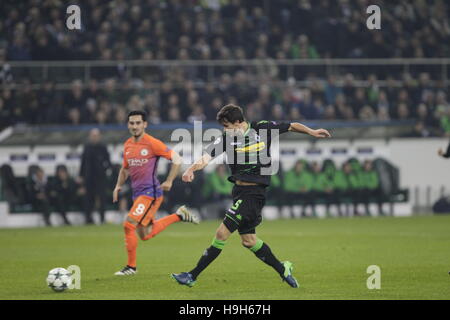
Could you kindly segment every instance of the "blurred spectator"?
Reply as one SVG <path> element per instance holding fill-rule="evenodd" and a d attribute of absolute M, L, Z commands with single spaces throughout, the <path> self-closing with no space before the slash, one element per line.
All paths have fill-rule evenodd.
<path fill-rule="evenodd" d="M 8 60 L 17 61 L 31 60 L 31 54 L 29 45 L 27 39 L 22 35 L 18 36 L 13 39 L 11 44 L 8 48 L 8 52 L 7 56 Z"/>
<path fill-rule="evenodd" d="M 319 55 L 316 49 L 313 45 L 310 45 L 308 37 L 303 34 L 298 36 L 297 41 L 296 43 L 292 45 L 292 49 L 291 50 L 292 54 L 292 58 L 297 59 L 314 59 L 319 58 Z"/>
<path fill-rule="evenodd" d="M 35 166 L 30 169 L 26 184 L 27 184 L 28 195 L 31 202 L 34 210 L 42 214 L 46 226 L 51 226 L 50 215 L 51 213 L 49 197 L 49 188 L 47 182 L 47 177 L 44 172 L 42 168 Z"/>
<path fill-rule="evenodd" d="M 342 88 L 338 87 L 336 81 L 336 76 L 334 75 L 329 75 L 328 78 L 327 82 L 325 86 L 325 93 L 326 103 L 329 104 L 334 104 L 336 100 L 336 97 L 342 92 Z"/>
<path fill-rule="evenodd" d="M 0 47 L 0 84 L 7 84 L 12 82 L 13 78 L 10 65 L 6 62 L 6 51 L 4 48 Z M 0 24 L 0 35 L 1 33 L 1 22 Z"/>
<path fill-rule="evenodd" d="M 377 120 L 377 116 L 371 106 L 367 105 L 364 105 L 359 112 L 359 118 L 360 120 L 368 122 Z"/>
<path fill-rule="evenodd" d="M 67 217 L 67 211 L 76 203 L 77 195 L 79 191 L 75 180 L 71 178 L 65 165 L 58 165 L 56 168 L 55 176 L 51 185 L 50 186 L 50 192 L 51 202 L 54 206 L 56 210 L 61 216 L 65 225 L 72 225 Z"/>
<path fill-rule="evenodd" d="M 349 97 L 353 113 L 355 114 L 359 114 L 361 109 L 365 105 L 369 102 L 366 96 L 366 91 L 362 88 L 355 88 L 353 96 Z"/>
<path fill-rule="evenodd" d="M 118 204 L 118 208 L 120 213 L 118 221 L 119 223 L 123 223 L 123 217 L 127 214 L 132 203 L 132 193 L 130 184 L 128 179 L 127 181 L 123 186 L 121 191 L 119 194 Z M 115 185 L 117 177 L 122 166 L 121 164 L 113 164 L 111 168 L 111 174 L 109 178 L 108 186 L 110 186 L 110 192 L 112 192 L 111 187 Z"/>
<path fill-rule="evenodd" d="M 438 112 L 440 119 L 440 124 L 441 128 L 444 133 L 445 136 L 450 137 L 450 108 L 445 109 L 447 110 L 443 109 L 439 110 Z"/>
<path fill-rule="evenodd" d="M 233 185 L 228 180 L 227 166 L 223 165 L 217 165 L 214 171 L 207 175 L 206 178 L 208 182 L 208 188 L 210 188 L 208 197 L 214 200 L 218 201 L 228 199 L 232 189 Z"/>
<path fill-rule="evenodd" d="M 227 166 L 219 163 L 212 172 L 199 176 L 203 181 L 202 185 L 193 186 L 190 191 L 192 194 L 187 203 L 190 203 L 199 209 L 199 211 L 203 219 L 223 219 L 227 209 L 232 205 L 232 201 L 230 194 L 233 185 L 228 180 Z M 181 188 L 186 189 L 185 184 Z M 201 192 L 196 192 L 195 190 L 201 190 Z"/>
<path fill-rule="evenodd" d="M 338 215 L 343 217 L 343 212 L 341 206 L 344 201 L 344 198 L 350 197 L 349 188 L 349 183 L 348 179 L 347 174 L 344 170 L 345 163 L 342 169 L 337 169 L 333 170 L 331 181 L 333 186 L 334 194 L 334 201 L 337 206 L 338 210 Z M 349 206 L 347 202 L 345 206 L 346 208 L 345 215 L 349 217 Z"/>
<path fill-rule="evenodd" d="M 1 130 L 9 125 L 10 121 L 10 110 L 7 109 L 4 102 L 3 98 L 0 97 L 0 130 Z"/>
<path fill-rule="evenodd" d="M 66 107 L 69 112 L 69 113 L 73 110 L 77 110 L 79 115 L 78 117 L 80 121 L 81 119 L 81 114 L 86 114 L 86 100 L 85 96 L 83 92 L 83 86 L 81 81 L 80 80 L 76 80 L 72 82 L 72 83 L 70 92 L 66 95 L 64 99 L 66 106 Z"/>
<path fill-rule="evenodd" d="M 195 121 L 205 121 L 206 119 L 206 117 L 203 112 L 203 108 L 198 106 L 195 106 L 192 111 L 192 113 L 188 116 L 187 121 L 191 123 L 192 123 Z"/>
<path fill-rule="evenodd" d="M 428 137 L 432 134 L 431 133 L 425 126 L 424 122 L 419 120 L 420 121 L 417 121 L 413 128 L 412 132 L 407 134 L 406 136 L 409 137 Z"/>
<path fill-rule="evenodd" d="M 362 197 L 361 190 L 360 178 L 358 172 L 352 166 L 350 162 L 346 162 L 343 167 L 344 174 L 346 175 L 348 182 L 348 191 L 351 196 L 350 197 L 351 201 L 353 205 L 353 216 L 359 216 L 360 214 L 358 210 L 358 205 L 363 202 L 361 198 Z"/>
<path fill-rule="evenodd" d="M 14 210 L 15 205 L 19 204 L 24 200 L 22 191 L 16 177 L 15 176 L 12 167 L 8 164 L 3 164 L 0 168 L 0 197 L 2 201 L 7 201 L 11 209 Z"/>
<path fill-rule="evenodd" d="M 272 170 L 271 180 L 270 185 L 267 190 L 268 198 L 269 201 L 273 201 L 278 210 L 279 215 L 281 215 L 283 206 L 285 205 L 285 195 L 283 191 L 283 186 L 284 182 L 283 177 L 283 170 L 282 165 L 280 161 L 272 161 Z M 275 173 L 272 171 L 278 169 Z"/>
<path fill-rule="evenodd" d="M 399 120 L 405 120 L 410 119 L 410 112 L 407 104 L 405 103 L 399 103 L 397 107 L 396 118 Z"/>
<path fill-rule="evenodd" d="M 313 162 L 311 166 L 312 168 L 313 182 L 314 180 L 312 189 L 314 196 L 314 200 L 317 204 L 317 199 L 322 199 L 325 203 L 327 216 L 331 215 L 330 214 L 330 206 L 333 201 L 333 189 L 332 182 L 328 178 L 327 173 L 323 170 L 318 162 Z"/>
<path fill-rule="evenodd" d="M 434 136 L 438 135 L 437 128 L 439 127 L 437 119 L 432 115 L 428 108 L 426 104 L 422 103 L 417 107 L 416 113 L 417 115 L 417 121 L 414 127 L 414 131 L 413 136 L 420 137 L 427 137 Z"/>
<path fill-rule="evenodd" d="M 294 210 L 293 206 L 295 205 L 297 200 L 301 199 L 302 207 L 301 216 L 306 218 L 306 209 L 309 205 L 312 210 L 312 215 L 316 216 L 314 197 L 313 191 L 314 181 L 314 176 L 305 168 L 306 162 L 299 159 L 295 164 L 295 165 L 292 169 L 285 172 L 283 177 L 284 183 L 283 187 L 285 192 L 286 198 L 286 203 L 290 208 L 292 218 L 295 218 Z"/>
<path fill-rule="evenodd" d="M 378 206 L 378 215 L 384 215 L 382 207 L 382 192 L 380 187 L 380 183 L 379 179 L 378 174 L 373 168 L 373 164 L 371 160 L 366 160 L 363 165 L 363 169 L 361 172 L 361 192 L 366 214 L 368 216 L 372 215 L 369 208 L 369 203 L 373 198 Z"/>
<path fill-rule="evenodd" d="M 87 224 L 93 224 L 92 213 L 95 207 L 98 207 L 101 223 L 105 223 L 105 213 L 107 182 L 107 171 L 111 168 L 110 155 L 105 145 L 101 141 L 101 135 L 100 130 L 95 128 L 90 131 L 89 134 L 88 142 L 84 147 L 81 162 L 80 171 L 79 175 L 82 179 L 85 190 L 85 196 L 86 208 L 85 215 Z"/>

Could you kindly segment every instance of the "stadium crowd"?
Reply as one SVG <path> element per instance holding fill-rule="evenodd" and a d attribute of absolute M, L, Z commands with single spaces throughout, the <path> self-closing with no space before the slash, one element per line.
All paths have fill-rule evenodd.
<path fill-rule="evenodd" d="M 32 90 L 29 82 L 16 90 L 5 88 L 0 94 L 0 128 L 19 123 L 32 124 L 125 124 L 128 111 L 142 109 L 148 111 L 150 124 L 170 122 L 214 121 L 218 110 L 227 103 L 234 103 L 243 106 L 249 120 L 265 119 L 282 120 L 347 120 L 382 121 L 415 119 L 416 125 L 411 132 L 411 136 L 441 136 L 450 133 L 450 107 L 447 88 L 440 86 L 430 86 L 430 75 L 422 72 L 416 80 L 407 74 L 403 77 L 401 87 L 397 86 L 393 78 L 389 78 L 384 86 L 379 86 L 373 73 L 367 78 L 368 87 L 356 86 L 353 74 L 347 74 L 341 78 L 331 75 L 326 80 L 312 79 L 310 87 L 303 87 L 290 80 L 284 85 L 261 84 L 253 87 L 247 80 L 247 73 L 237 72 L 233 77 L 228 74 L 223 74 L 217 87 L 209 83 L 202 87 L 196 87 L 192 81 L 185 81 L 184 86 L 178 87 L 170 80 L 163 82 L 160 89 L 147 88 L 151 83 L 144 82 L 136 87 L 120 85 L 115 79 L 108 79 L 101 83 L 93 78 L 85 88 L 81 81 L 74 81 L 68 91 L 55 90 L 53 82 L 46 82 L 40 90 Z"/>
<path fill-rule="evenodd" d="M 449 8 L 445 1 L 417 0 L 386 1 L 342 0 L 335 1 L 289 0 L 268 1 L 252 0 L 114 0 L 105 2 L 97 0 L 79 1 L 45 0 L 33 0 L 28 2 L 2 1 L 3 8 L 0 12 L 0 41 L 6 42 L 7 60 L 41 60 L 118 59 L 230 59 L 271 57 L 276 58 L 336 58 L 447 57 L 449 52 L 450 26 L 448 18 Z M 383 24 L 381 32 L 368 32 L 366 27 L 367 7 L 372 4 L 376 4 L 383 8 Z M 80 4 L 82 15 L 82 31 L 68 33 L 65 24 L 67 5 Z"/>
<path fill-rule="evenodd" d="M 3 85 L 0 94 L 0 128 L 19 123 L 32 124 L 101 124 L 124 123 L 128 110 L 141 108 L 148 111 L 152 123 L 204 120 L 213 121 L 218 108 L 229 102 L 244 106 L 248 119 L 301 120 L 348 120 L 381 121 L 416 119 L 416 124 L 411 132 L 412 136 L 439 136 L 450 133 L 450 110 L 447 87 L 440 71 L 420 68 L 407 72 L 386 66 L 345 69 L 324 73 L 320 67 L 295 67 L 291 70 L 271 62 L 284 59 L 347 58 L 433 58 L 450 56 L 450 41 L 449 6 L 443 1 L 375 1 L 384 9 L 382 30 L 368 31 L 366 25 L 368 1 L 341 1 L 281 0 L 276 2 L 247 0 L 166 0 L 116 0 L 105 2 L 93 0 L 79 2 L 82 14 L 82 31 L 69 31 L 65 27 L 65 9 L 69 2 L 56 0 L 34 0 L 26 3 L 1 2 L 4 9 L 0 11 L 0 81 Z M 8 67 L 8 61 L 23 61 L 28 60 L 118 60 L 117 66 L 92 68 L 89 80 L 72 80 L 70 90 L 57 89 L 56 84 L 71 72 L 62 68 L 56 73 L 50 73 L 49 78 L 36 81 L 31 71 Z M 128 59 L 150 60 L 232 60 L 257 59 L 262 64 L 206 67 L 190 66 L 173 68 L 152 66 L 128 68 L 118 62 Z"/>

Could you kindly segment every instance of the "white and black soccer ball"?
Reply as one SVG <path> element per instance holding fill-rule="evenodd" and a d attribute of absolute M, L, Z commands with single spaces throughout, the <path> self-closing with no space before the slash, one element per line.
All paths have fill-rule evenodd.
<path fill-rule="evenodd" d="M 64 291 L 69 288 L 69 287 L 72 283 L 72 274 L 67 270 L 63 268 L 58 267 L 53 269 L 49 271 L 46 281 L 48 286 L 52 289 L 57 292 L 61 292 Z"/>

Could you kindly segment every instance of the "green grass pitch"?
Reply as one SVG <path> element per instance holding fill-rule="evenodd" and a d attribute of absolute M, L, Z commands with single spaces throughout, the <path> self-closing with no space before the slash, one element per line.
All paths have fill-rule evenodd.
<path fill-rule="evenodd" d="M 193 288 L 181 286 L 170 278 L 170 273 L 190 270 L 211 241 L 219 221 L 206 221 L 197 226 L 180 223 L 172 225 L 157 237 L 145 242 L 140 241 L 138 248 L 138 275 L 131 277 L 117 277 L 112 274 L 124 266 L 126 257 L 122 227 L 118 225 L 0 230 L 0 299 L 150 299 L 154 300 L 241 299 L 263 300 L 272 299 L 450 299 L 450 216 L 422 216 L 407 218 L 369 218 L 309 219 L 266 221 L 258 228 L 258 236 L 270 245 L 276 256 L 281 260 L 290 260 L 295 264 L 294 274 L 300 282 L 301 289 L 289 288 L 272 269 L 257 259 L 251 251 L 242 247 L 238 234 L 232 235 L 218 259 L 204 271 Z M 54 293 L 45 283 L 47 272 L 54 267 L 66 267 L 77 264 L 81 269 L 81 290 L 69 290 L 62 293 Z M 369 275 L 365 271 L 370 264 L 381 267 L 381 290 L 367 290 L 366 282 Z"/>

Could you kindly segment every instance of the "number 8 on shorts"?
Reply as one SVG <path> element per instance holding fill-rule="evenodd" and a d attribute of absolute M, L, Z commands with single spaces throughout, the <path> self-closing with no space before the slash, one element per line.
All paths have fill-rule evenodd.
<path fill-rule="evenodd" d="M 132 207 L 129 212 L 128 217 L 135 221 L 139 224 L 145 226 L 152 222 L 153 219 L 163 200 L 163 196 L 156 198 L 145 196 L 139 196 L 135 201 Z"/>
<path fill-rule="evenodd" d="M 145 211 L 145 205 L 141 203 L 140 203 L 132 213 L 134 216 L 138 216 L 142 215 Z"/>

